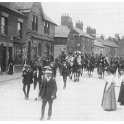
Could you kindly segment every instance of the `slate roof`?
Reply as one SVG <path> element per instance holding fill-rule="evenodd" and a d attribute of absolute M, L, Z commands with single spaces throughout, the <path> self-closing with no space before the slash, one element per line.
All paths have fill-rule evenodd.
<path fill-rule="evenodd" d="M 106 46 L 115 47 L 115 48 L 120 47 L 114 42 L 109 40 L 105 40 L 103 43 L 105 47 Z"/>
<path fill-rule="evenodd" d="M 98 40 L 96 40 L 98 39 L 94 40 L 94 45 L 100 47 L 104 47 L 104 44 Z"/>
<path fill-rule="evenodd" d="M 44 13 L 44 20 L 48 21 L 56 25 L 56 23 L 49 17 Z"/>
<path fill-rule="evenodd" d="M 55 27 L 55 37 L 60 37 L 67 38 L 69 34 L 70 31 L 68 27 L 66 26 L 58 25 L 60 26 Z"/>
<path fill-rule="evenodd" d="M 13 2 L 14 5 L 17 10 L 25 10 L 29 9 L 30 10 L 32 8 L 33 2 Z"/>
<path fill-rule="evenodd" d="M 93 37 L 88 34 L 84 32 L 82 32 L 84 31 L 78 28 L 74 27 L 73 29 L 78 33 L 79 33 L 80 36 L 83 36 L 91 39 L 95 39 Z"/>
<path fill-rule="evenodd" d="M 15 7 L 17 10 L 21 10 L 23 12 L 30 12 L 30 11 L 32 7 L 35 2 L 15 2 L 14 5 L 15 3 Z M 36 3 L 41 4 L 41 10 L 42 8 L 43 16 L 44 20 L 48 21 L 56 25 L 56 24 L 51 18 L 47 16 L 43 10 L 42 6 L 43 5 L 39 2 Z"/>
<path fill-rule="evenodd" d="M 24 15 L 24 14 L 16 9 L 15 8 L 12 4 L 13 3 L 7 2 L 0 2 L 0 5 L 7 8 L 8 9 L 19 14 Z"/>

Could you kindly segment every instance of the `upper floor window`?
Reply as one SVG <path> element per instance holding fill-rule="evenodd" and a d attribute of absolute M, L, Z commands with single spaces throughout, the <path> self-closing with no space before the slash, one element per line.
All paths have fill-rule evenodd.
<path fill-rule="evenodd" d="M 7 36 L 8 32 L 8 21 L 7 17 L 1 16 L 0 21 L 0 31 L 2 34 L 6 34 Z"/>
<path fill-rule="evenodd" d="M 45 21 L 44 24 L 44 32 L 45 34 L 49 34 L 50 32 L 50 27 L 49 22 Z"/>
<path fill-rule="evenodd" d="M 34 31 L 38 31 L 38 17 L 34 15 L 33 14 L 32 26 L 32 30 Z"/>
<path fill-rule="evenodd" d="M 19 38 L 22 38 L 22 22 L 18 21 L 17 24 L 17 30 Z"/>

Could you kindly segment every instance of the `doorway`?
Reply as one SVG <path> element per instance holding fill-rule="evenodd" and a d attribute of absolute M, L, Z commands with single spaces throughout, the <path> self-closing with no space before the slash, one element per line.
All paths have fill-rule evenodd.
<path fill-rule="evenodd" d="M 2 60 L 1 67 L 1 71 L 4 72 L 6 71 L 6 47 L 3 46 L 2 53 Z"/>

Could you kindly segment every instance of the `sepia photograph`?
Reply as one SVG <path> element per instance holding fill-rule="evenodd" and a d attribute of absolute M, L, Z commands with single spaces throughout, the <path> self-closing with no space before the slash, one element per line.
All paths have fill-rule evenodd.
<path fill-rule="evenodd" d="M 120 1 L 78 1 L 74 0 L 66 1 L 44 1 L 0 1 L 0 121 L 31 121 L 36 122 L 47 121 L 45 122 L 54 121 L 124 121 L 124 2 Z"/>

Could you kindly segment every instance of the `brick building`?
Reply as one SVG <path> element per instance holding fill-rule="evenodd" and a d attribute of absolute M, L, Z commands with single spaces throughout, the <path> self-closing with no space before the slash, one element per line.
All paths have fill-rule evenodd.
<path fill-rule="evenodd" d="M 25 45 L 23 47 L 23 58 L 26 59 L 26 57 L 29 61 L 32 60 L 36 59 L 37 57 L 41 57 L 46 56 L 53 55 L 53 53 L 54 43 L 53 45 L 54 40 L 55 28 L 56 24 L 47 16 L 46 15 L 43 10 L 42 6 L 40 2 L 21 2 L 23 3 L 19 2 L 18 3 L 14 3 L 15 8 L 19 11 L 23 13 L 26 17 L 26 19 L 24 21 L 24 41 Z"/>
<path fill-rule="evenodd" d="M 83 32 L 84 31 L 80 29 L 75 27 L 76 28 L 71 29 L 71 30 L 69 34 L 67 45 L 68 50 L 71 51 L 79 50 L 83 53 L 92 53 L 93 51 L 93 42 L 94 38 L 87 34 Z"/>
<path fill-rule="evenodd" d="M 63 15 L 61 17 L 61 25 L 66 26 L 70 29 L 73 28 L 73 22 L 71 17 L 67 14 Z"/>
<path fill-rule="evenodd" d="M 54 40 L 55 38 L 54 43 L 54 58 L 55 58 L 61 54 L 61 51 L 64 51 L 62 50 L 67 51 L 67 44 L 68 36 L 70 31 L 68 27 L 66 26 L 59 25 L 61 26 L 57 26 L 55 29 L 55 35 Z"/>
<path fill-rule="evenodd" d="M 14 60 L 15 64 L 18 65 L 22 65 L 26 59 L 27 61 L 33 60 L 38 57 L 48 56 L 49 55 L 53 55 L 54 51 L 54 42 L 55 28 L 56 24 L 44 13 L 42 6 L 40 2 L 1 2 L 0 5 L 0 64 L 5 72 L 5 69 L 6 71 L 9 61 Z"/>
<path fill-rule="evenodd" d="M 119 47 L 119 56 L 124 58 L 124 38 L 121 38 L 119 44 L 118 43 Z"/>
<path fill-rule="evenodd" d="M 25 17 L 24 14 L 23 14 L 15 9 L 11 6 L 10 5 L 9 3 L 0 3 L 0 64 L 2 71 L 6 71 L 8 66 L 9 62 L 15 59 L 17 54 L 19 57 L 19 62 L 21 63 L 22 54 L 22 50 L 20 49 L 23 44 L 22 37 L 23 33 L 22 35 L 22 25 Z M 20 46 L 16 51 L 16 42 L 18 42 Z M 16 52 L 16 56 L 15 54 Z"/>
<path fill-rule="evenodd" d="M 83 23 L 84 22 L 80 21 L 77 22 L 75 27 L 73 26 L 73 22 L 71 17 L 70 16 L 66 14 L 66 15 L 61 16 L 61 25 L 63 26 L 67 26 L 69 29 L 70 30 L 68 36 L 66 45 L 67 51 L 68 52 L 72 51 L 79 50 L 83 52 L 90 53 L 92 53 L 93 47 L 93 42 L 94 38 L 88 34 L 83 32 Z"/>
<path fill-rule="evenodd" d="M 94 40 L 93 49 L 93 53 L 95 54 L 99 54 L 97 55 L 103 54 L 104 56 L 104 49 L 105 47 L 103 43 L 105 41 L 101 40 L 103 39 L 97 38 Z"/>
<path fill-rule="evenodd" d="M 119 47 L 116 43 L 110 40 L 104 40 L 103 45 L 104 43 L 105 48 L 104 49 L 104 55 L 110 57 L 114 57 L 119 55 L 118 49 Z"/>
<path fill-rule="evenodd" d="M 114 57 L 119 55 L 119 47 L 114 41 L 106 39 L 98 38 L 97 37 L 94 41 L 94 50 L 93 48 L 94 54 L 100 54 L 101 53 L 105 56 L 110 57 Z"/>

